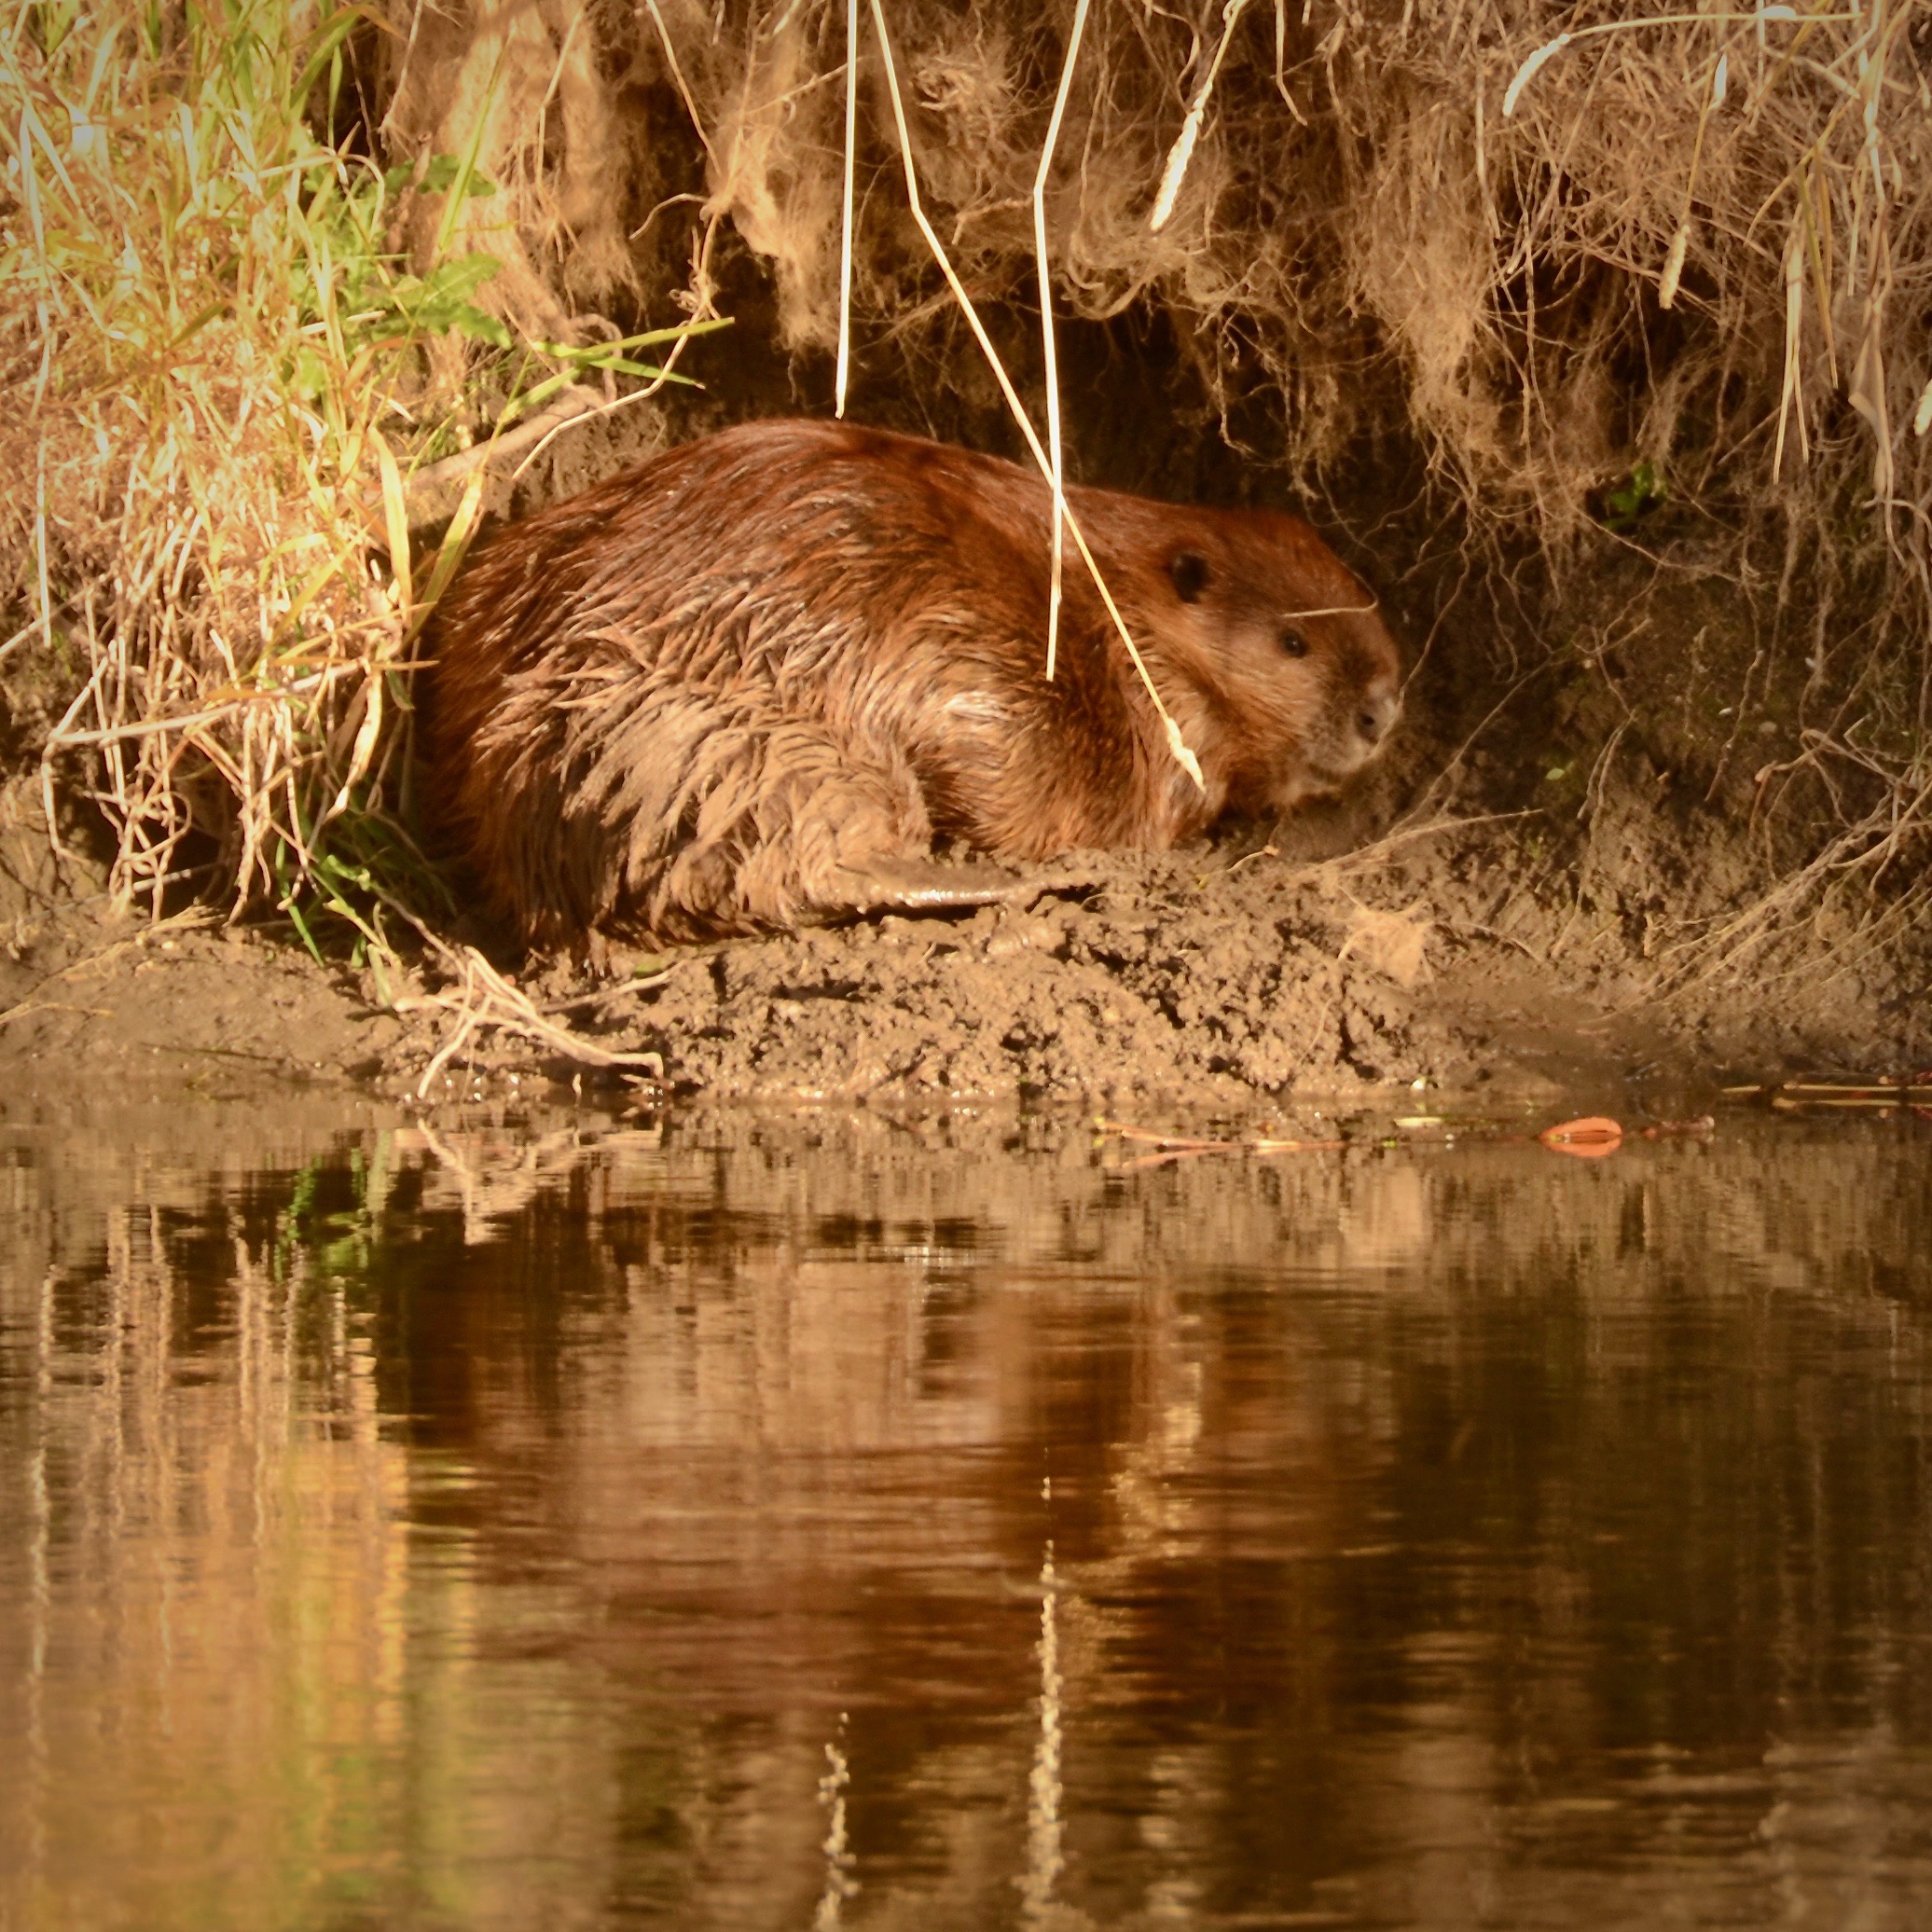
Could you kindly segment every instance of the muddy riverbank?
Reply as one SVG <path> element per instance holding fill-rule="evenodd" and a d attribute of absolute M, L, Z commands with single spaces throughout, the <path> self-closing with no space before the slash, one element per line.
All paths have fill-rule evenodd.
<path fill-rule="evenodd" d="M 1095 855 L 1089 886 L 966 918 L 900 918 L 629 958 L 609 980 L 496 951 L 496 965 L 536 1014 L 625 1064 L 601 1069 L 481 1020 L 445 954 L 420 953 L 387 970 L 310 955 L 285 926 L 230 926 L 194 907 L 158 923 L 114 912 L 79 861 L 56 868 L 31 812 L 17 809 L 7 845 L 6 955 L 0 955 L 0 1082 L 15 1109 L 76 1093 L 227 1097 L 318 1082 L 422 1103 L 504 1097 L 557 1083 L 649 1098 L 922 1105 L 958 1098 L 1125 1110 L 1162 1119 L 1254 1118 L 1319 1097 L 1366 1101 L 1402 1088 L 1530 1097 L 1663 1078 L 1676 1084 L 1809 1070 L 1906 1072 L 1932 1060 L 1932 1039 L 1907 959 L 1814 954 L 1811 972 L 1678 977 L 1643 907 L 1661 859 L 1631 839 L 1622 888 L 1600 867 L 1593 890 L 1537 854 L 1538 819 L 1447 814 L 1339 852 L 1355 831 L 1344 817 L 1238 835 L 1168 855 Z"/>

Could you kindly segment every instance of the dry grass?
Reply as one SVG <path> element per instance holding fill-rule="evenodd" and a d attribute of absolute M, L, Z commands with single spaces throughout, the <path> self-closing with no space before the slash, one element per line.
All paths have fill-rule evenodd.
<path fill-rule="evenodd" d="M 358 806 L 390 777 L 398 740 L 379 727 L 404 693 L 396 678 L 407 619 L 393 584 L 369 567 L 359 480 L 373 472 L 384 419 L 406 427 L 382 393 L 392 370 L 382 332 L 401 312 L 358 283 L 378 249 L 384 198 L 380 177 L 361 179 L 313 138 L 294 107 L 323 76 L 350 22 L 305 32 L 285 9 L 238 10 L 220 27 L 198 11 L 153 42 L 141 11 L 62 21 L 55 9 L 18 7 L 7 23 L 7 238 L 0 316 L 9 407 L 0 440 L 0 594 L 76 687 L 47 756 L 84 748 L 96 795 L 122 832 L 117 888 L 158 904 L 197 827 L 218 834 L 220 872 L 241 903 L 283 892 L 332 814 Z"/>
<path fill-rule="evenodd" d="M 517 267 L 459 244 L 479 229 L 458 216 L 505 199 L 476 165 L 476 144 L 412 170 L 381 167 L 329 135 L 360 11 L 231 0 L 185 10 L 8 5 L 0 19 L 0 115 L 7 145 L 0 263 L 0 606 L 13 617 L 6 649 L 52 668 L 69 700 L 45 742 L 46 780 L 78 773 L 118 833 L 116 891 L 159 907 L 185 869 L 234 907 L 334 908 L 376 938 L 383 892 L 420 870 L 398 815 L 407 779 L 409 643 L 475 523 L 475 488 L 438 545 L 411 566 L 407 473 L 586 375 L 660 373 L 629 358 L 640 339 L 521 342 L 476 297 Z M 427 207 L 457 210 L 408 261 L 402 243 Z M 469 387 L 446 383 L 452 357 Z"/>
<path fill-rule="evenodd" d="M 612 315 L 711 311 L 713 251 L 724 223 L 769 267 L 784 344 L 804 352 L 838 346 L 847 243 L 853 364 L 950 327 L 945 284 L 912 219 L 876 34 L 841 0 L 601 8 L 579 0 L 390 1 L 368 16 L 237 1 L 176 16 L 111 4 L 89 15 L 7 0 L 0 87 L 7 154 L 0 283 L 0 581 L 14 653 L 59 662 L 74 702 L 49 750 L 80 752 L 121 836 L 119 889 L 158 898 L 198 829 L 217 837 L 207 880 L 237 904 L 297 902 L 304 883 L 348 903 L 400 852 L 407 645 L 433 566 L 401 567 L 413 467 L 451 454 L 541 381 L 614 380 L 634 368 Z M 1796 693 L 1799 753 L 1758 777 L 1759 802 L 1823 827 L 1798 859 L 1779 847 L 1782 892 L 1707 943 L 1727 958 L 1876 880 L 1913 905 L 1932 794 L 1932 0 L 1675 11 L 1475 0 L 1369 11 L 1353 0 L 1096 9 L 1043 169 L 1075 0 L 916 0 L 887 6 L 924 213 L 973 299 L 1037 306 L 1036 186 L 1059 312 L 1095 320 L 1138 307 L 1166 313 L 1225 419 L 1268 405 L 1279 461 L 1311 487 L 1391 437 L 1424 453 L 1438 504 L 1482 570 L 1533 549 L 1559 571 L 1665 496 L 1752 601 L 1772 653 L 1809 656 Z M 364 160 L 328 131 L 346 70 L 361 88 Z M 857 18 L 861 62 L 848 138 L 847 39 Z M 386 486 L 386 540 L 372 544 L 364 504 Z"/>

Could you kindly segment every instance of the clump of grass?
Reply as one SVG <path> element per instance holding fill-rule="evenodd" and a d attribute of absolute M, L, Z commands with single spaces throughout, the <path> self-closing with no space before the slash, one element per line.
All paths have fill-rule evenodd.
<path fill-rule="evenodd" d="M 391 579 L 370 568 L 360 486 L 393 407 L 394 361 L 363 286 L 378 263 L 383 188 L 318 140 L 302 116 L 352 23 L 344 14 L 302 33 L 295 11 L 263 5 L 185 11 L 15 7 L 0 80 L 7 133 L 7 251 L 0 266 L 0 325 L 10 400 L 0 446 L 0 594 L 67 670 L 76 692 L 48 747 L 48 759 L 79 750 L 120 835 L 116 889 L 159 904 L 194 831 L 213 833 L 240 902 L 285 893 L 286 864 L 304 873 L 327 819 L 384 774 L 374 763 L 383 710 L 407 701 L 399 672 L 406 620 Z M 395 325 L 408 330 L 407 296 L 385 305 Z M 424 290 L 430 301 L 454 294 L 460 278 Z"/>
<path fill-rule="evenodd" d="M 421 904 L 428 880 L 404 825 L 411 642 L 475 525 L 482 467 L 436 547 L 412 561 L 408 474 L 463 445 L 585 378 L 665 373 L 632 358 L 638 338 L 586 343 L 519 338 L 488 302 L 498 260 L 451 244 L 463 224 L 452 216 L 407 255 L 409 211 L 486 204 L 499 192 L 467 152 L 390 166 L 334 131 L 352 34 L 367 23 L 364 10 L 241 0 L 181 8 L 12 3 L 0 17 L 0 607 L 12 616 L 6 648 L 57 664 L 72 698 L 46 743 L 46 773 L 76 771 L 117 831 L 114 890 L 155 907 L 185 875 L 240 910 L 269 904 L 291 913 L 312 944 L 315 913 L 337 913 L 376 940 L 380 903 L 396 891 Z M 444 381 L 452 357 L 470 385 Z"/>

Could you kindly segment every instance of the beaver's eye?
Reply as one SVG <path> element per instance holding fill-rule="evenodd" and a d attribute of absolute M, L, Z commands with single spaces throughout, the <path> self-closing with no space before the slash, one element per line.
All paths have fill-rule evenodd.
<path fill-rule="evenodd" d="M 1291 628 L 1284 630 L 1280 642 L 1284 654 L 1292 658 L 1306 657 L 1310 646 L 1301 633 Z"/>
<path fill-rule="evenodd" d="M 1207 559 L 1193 551 L 1182 551 L 1175 556 L 1169 565 L 1170 574 L 1178 595 L 1182 601 L 1191 604 L 1198 601 L 1209 581 L 1210 573 Z"/>

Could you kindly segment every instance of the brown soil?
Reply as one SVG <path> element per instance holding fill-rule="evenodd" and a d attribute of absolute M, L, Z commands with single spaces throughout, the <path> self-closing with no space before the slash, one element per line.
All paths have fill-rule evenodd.
<path fill-rule="evenodd" d="M 1438 821 L 1338 856 L 1363 826 L 1341 811 L 1283 828 L 1271 844 L 1253 833 L 1164 856 L 1092 855 L 1088 887 L 1046 894 L 1028 912 L 987 908 L 965 918 L 896 918 L 620 960 L 617 978 L 592 983 L 562 962 L 522 961 L 521 988 L 536 1005 L 604 1048 L 661 1054 L 665 1075 L 648 1093 L 782 1102 L 838 1100 L 904 1108 L 965 1097 L 1055 1107 L 1076 1103 L 1162 1121 L 1260 1117 L 1321 1100 L 1370 1105 L 1401 1088 L 1674 1111 L 1674 1090 L 1724 1068 L 1900 1070 L 1932 1061 L 1932 1031 L 1909 987 L 1866 974 L 1704 987 L 1662 1000 L 1644 909 L 1663 857 L 1627 831 L 1620 889 L 1599 846 L 1590 890 L 1578 890 L 1576 866 L 1539 860 L 1537 820 Z M 228 929 L 198 910 L 158 924 L 111 915 L 81 866 L 54 867 L 29 796 L 16 789 L 5 838 L 0 966 L 0 1112 L 15 1118 L 86 1096 L 141 1101 L 254 1097 L 315 1083 L 437 1102 L 504 1098 L 557 1080 L 611 1092 L 631 1076 L 595 1070 L 498 1031 L 480 1030 L 424 1085 L 424 1074 L 454 1026 L 448 973 L 428 958 L 385 984 L 349 964 L 320 965 L 283 931 Z"/>

